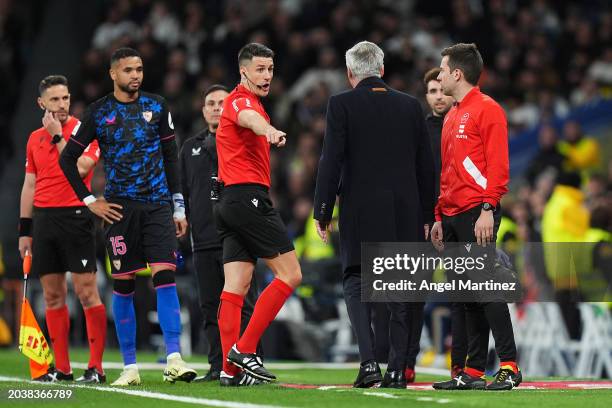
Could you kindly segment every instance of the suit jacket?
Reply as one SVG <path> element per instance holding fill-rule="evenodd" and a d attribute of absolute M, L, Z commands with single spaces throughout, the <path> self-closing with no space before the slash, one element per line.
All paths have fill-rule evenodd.
<path fill-rule="evenodd" d="M 414 97 L 389 88 L 380 78 L 370 77 L 361 81 L 354 89 L 332 96 L 328 102 L 326 133 L 318 170 L 314 206 L 314 218 L 321 221 L 330 221 L 337 194 L 340 206 L 339 219 L 340 243 L 343 269 L 361 263 L 361 242 L 416 242 L 424 240 L 423 224 L 433 224 L 434 196 L 434 165 L 431 147 L 423 112 L 420 104 Z"/>

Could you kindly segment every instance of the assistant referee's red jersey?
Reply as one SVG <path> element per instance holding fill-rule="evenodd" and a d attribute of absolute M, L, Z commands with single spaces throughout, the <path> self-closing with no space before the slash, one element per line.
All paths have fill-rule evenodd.
<path fill-rule="evenodd" d="M 34 207 L 67 207 L 84 206 L 83 202 L 79 200 L 59 166 L 59 153 L 56 146 L 51 143 L 52 137 L 43 126 L 32 132 L 27 143 L 26 152 L 26 173 L 33 173 L 36 177 L 34 200 Z M 62 134 L 66 141 L 77 132 L 80 121 L 71 115 L 62 127 Z M 96 164 L 99 160 L 100 152 L 97 140 L 94 140 L 85 150 L 83 155 L 92 159 Z M 89 189 L 91 189 L 92 169 L 83 180 Z"/>
<path fill-rule="evenodd" d="M 256 183 L 270 187 L 270 146 L 264 135 L 256 135 L 251 129 L 241 127 L 238 123 L 238 114 L 244 110 L 253 110 L 261 114 L 269 124 L 270 120 L 259 98 L 240 83 L 224 100 L 222 112 L 216 136 L 216 143 L 218 158 L 219 177 L 226 186 L 245 183 Z"/>

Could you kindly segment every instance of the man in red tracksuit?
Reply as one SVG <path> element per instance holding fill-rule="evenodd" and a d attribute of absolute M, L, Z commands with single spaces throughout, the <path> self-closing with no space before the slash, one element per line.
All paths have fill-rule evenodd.
<path fill-rule="evenodd" d="M 508 191 L 509 171 L 507 123 L 505 113 L 498 103 L 480 91 L 476 85 L 483 67 L 482 58 L 475 44 L 457 44 L 442 51 L 441 71 L 438 76 L 444 93 L 454 98 L 456 102 L 444 119 L 441 144 L 442 166 L 440 181 L 440 193 L 435 212 L 436 221 L 431 232 L 432 241 L 436 247 L 443 248 L 443 242 L 465 242 L 467 253 L 473 242 L 485 248 L 490 260 L 495 258 L 495 242 L 501 216 L 499 203 L 503 195 Z M 468 344 L 468 356 L 464 370 L 451 380 L 434 384 L 434 388 L 448 390 L 465 389 L 510 390 L 522 382 L 522 376 L 517 366 L 513 329 L 507 304 L 502 302 L 465 303 Z M 487 386 L 484 374 L 488 349 L 488 327 L 492 329 L 496 350 L 501 363 L 494 381 Z"/>

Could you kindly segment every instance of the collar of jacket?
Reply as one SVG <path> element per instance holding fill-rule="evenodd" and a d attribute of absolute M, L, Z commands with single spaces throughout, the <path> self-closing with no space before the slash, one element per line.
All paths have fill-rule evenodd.
<path fill-rule="evenodd" d="M 209 131 L 207 127 L 206 129 L 204 129 L 196 135 L 196 138 L 200 140 L 203 140 L 209 135 L 215 136 L 215 134 Z"/>
<path fill-rule="evenodd" d="M 386 84 L 382 79 L 378 77 L 372 76 L 373 77 L 369 77 L 365 78 L 358 83 L 355 88 L 366 87 L 368 86 L 373 87 L 380 87 L 389 88 Z"/>
<path fill-rule="evenodd" d="M 437 116 L 432 114 L 434 113 L 430 113 L 426 116 L 426 120 L 429 121 L 438 122 L 442 123 L 444 116 Z"/>

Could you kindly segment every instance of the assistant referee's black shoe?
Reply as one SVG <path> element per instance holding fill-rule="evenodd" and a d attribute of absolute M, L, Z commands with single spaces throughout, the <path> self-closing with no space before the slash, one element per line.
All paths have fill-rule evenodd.
<path fill-rule="evenodd" d="M 210 369 L 204 376 L 199 376 L 194 379 L 193 382 L 207 382 L 216 381 L 220 379 L 220 377 L 221 371 L 217 370 Z"/>
<path fill-rule="evenodd" d="M 361 364 L 359 372 L 357 377 L 353 385 L 353 388 L 368 388 L 372 387 L 383 380 L 382 374 L 377 362 L 372 360 Z"/>
<path fill-rule="evenodd" d="M 461 371 L 456 377 L 450 380 L 446 381 L 433 383 L 433 388 L 437 390 L 484 390 L 486 386 L 486 380 L 483 378 L 470 376 L 463 371 Z"/>
<path fill-rule="evenodd" d="M 397 370 L 395 371 L 391 371 L 387 370 L 380 385 L 380 388 L 390 388 L 405 389 L 407 385 L 407 382 L 404 371 Z"/>
<path fill-rule="evenodd" d="M 267 370 L 263 365 L 261 358 L 256 353 L 242 353 L 237 349 L 236 344 L 234 344 L 228 354 L 227 361 L 241 368 L 252 376 L 260 380 L 267 381 L 271 381 L 276 380 L 276 376 Z"/>
<path fill-rule="evenodd" d="M 55 369 L 55 367 L 51 366 L 46 373 L 38 377 L 33 379 L 33 381 L 42 382 L 49 382 L 70 381 L 74 381 L 74 377 L 72 373 L 67 374 Z"/>
<path fill-rule="evenodd" d="M 266 382 L 261 380 L 254 377 L 245 371 L 241 371 L 237 374 L 233 376 L 229 375 L 222 371 L 219 378 L 220 386 L 225 387 L 253 386 L 258 385 L 264 384 Z"/>
<path fill-rule="evenodd" d="M 99 373 L 94 367 L 86 369 L 82 376 L 76 379 L 76 382 L 80 383 L 89 384 L 102 384 L 106 382 L 106 375 Z"/>
<path fill-rule="evenodd" d="M 510 390 L 514 388 L 519 386 L 522 381 L 522 374 L 520 370 L 516 373 L 511 369 L 506 369 L 502 368 L 496 373 L 494 381 L 489 384 L 486 388 L 486 390 L 493 391 L 497 391 Z"/>

